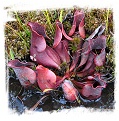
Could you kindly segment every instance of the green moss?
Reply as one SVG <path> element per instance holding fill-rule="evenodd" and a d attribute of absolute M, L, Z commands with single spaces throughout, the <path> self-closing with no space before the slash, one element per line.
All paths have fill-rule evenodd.
<path fill-rule="evenodd" d="M 30 43 L 30 39 L 31 33 L 28 28 L 27 23 L 30 21 L 39 23 L 45 25 L 47 34 L 51 39 L 52 40 L 51 43 L 47 43 L 51 45 L 52 45 L 54 39 L 56 26 L 55 24 L 56 20 L 59 20 L 63 22 L 64 28 L 66 31 L 67 34 L 71 28 L 73 19 L 72 17 L 74 13 L 74 9 L 82 10 L 81 9 L 83 8 L 76 7 L 72 7 L 74 8 L 66 9 L 49 10 L 41 11 L 37 11 L 17 12 L 12 12 L 14 18 L 16 18 L 16 21 L 11 22 L 7 22 L 5 28 L 5 48 L 8 59 L 11 59 L 11 51 L 12 49 L 12 54 L 14 54 L 14 57 L 19 59 L 23 58 L 27 55 L 29 54 Z M 110 71 L 108 72 L 113 73 L 114 71 L 114 64 L 115 66 L 114 59 L 114 49 L 113 42 L 114 44 L 113 33 L 113 13 L 112 9 L 90 9 L 86 8 L 84 9 L 83 9 L 85 13 L 85 24 L 86 36 L 88 37 L 100 24 L 104 24 L 106 27 L 104 34 L 107 38 L 107 45 L 106 52 L 107 50 L 106 59 L 106 63 L 104 67 L 104 69 L 100 68 L 101 69 L 97 68 L 103 72 Z M 73 49 L 71 50 L 76 51 L 78 42 L 76 37 L 74 37 L 75 42 L 73 43 L 71 43 L 70 49 Z M 69 15 L 69 17 L 67 20 L 67 15 Z M 109 67 L 110 65 L 111 69 L 109 71 Z"/>
<path fill-rule="evenodd" d="M 80 42 L 80 40 L 81 40 L 79 36 L 75 35 L 73 38 L 73 41 L 70 41 L 69 45 L 69 49 L 70 49 L 72 53 L 76 52 L 77 48 L 78 50 L 78 46 Z"/>

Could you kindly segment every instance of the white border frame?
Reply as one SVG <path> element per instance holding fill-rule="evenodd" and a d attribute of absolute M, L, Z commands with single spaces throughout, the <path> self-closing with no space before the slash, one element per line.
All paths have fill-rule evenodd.
<path fill-rule="evenodd" d="M 59 119 L 59 120 L 63 119 L 70 120 L 87 120 L 103 120 L 107 121 L 110 120 L 114 120 L 116 121 L 118 112 L 119 112 L 119 106 L 118 99 L 119 95 L 118 84 L 119 79 L 118 72 L 119 65 L 118 62 L 119 56 L 118 52 L 119 48 L 119 41 L 118 37 L 119 29 L 119 16 L 118 7 L 117 8 L 116 4 L 118 5 L 118 2 L 109 0 L 97 1 L 96 0 L 92 2 L 93 1 L 85 0 L 58 0 L 60 1 L 54 0 L 36 0 L 32 1 L 28 0 L 5 0 L 2 2 L 2 6 L 0 9 L 0 14 L 2 18 L 1 17 L 0 24 L 0 35 L 1 33 L 0 39 L 1 37 L 0 44 L 0 76 L 1 74 L 0 82 L 1 80 L 0 89 L 0 115 L 3 117 L 2 120 L 17 120 L 42 120 L 47 121 L 51 120 L 51 121 L 55 120 L 55 121 Z M 104 111 L 102 112 L 89 110 L 85 108 L 76 108 L 69 110 L 63 110 L 60 112 L 58 112 L 54 111 L 53 113 L 45 112 L 40 113 L 38 112 L 28 112 L 19 116 L 18 115 L 18 114 L 11 114 L 8 108 L 7 95 L 6 91 L 5 78 L 5 65 L 4 46 L 4 26 L 5 22 L 10 20 L 7 16 L 7 12 L 2 8 L 10 6 L 12 9 L 17 10 L 33 10 L 37 9 L 56 8 L 69 8 L 74 6 L 75 5 L 84 8 L 84 7 L 93 8 L 113 8 L 114 14 L 114 28 L 115 32 L 114 36 L 115 42 L 115 48 L 116 64 L 115 73 L 116 71 L 115 95 L 115 101 L 116 99 L 115 107 L 114 111 Z"/>

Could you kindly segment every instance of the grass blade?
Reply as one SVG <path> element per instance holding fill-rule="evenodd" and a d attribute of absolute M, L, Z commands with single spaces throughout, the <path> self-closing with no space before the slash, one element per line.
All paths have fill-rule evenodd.
<path fill-rule="evenodd" d="M 27 35 L 30 36 L 30 34 L 28 33 L 30 33 L 26 26 L 23 24 L 17 12 L 15 12 L 15 15 L 20 27 L 24 30 Z"/>
<path fill-rule="evenodd" d="M 106 21 L 106 33 L 108 33 L 108 21 L 110 10 L 108 8 L 107 12 Z"/>
<path fill-rule="evenodd" d="M 10 50 L 10 59 L 14 60 L 15 59 L 13 50 L 11 48 Z"/>
<path fill-rule="evenodd" d="M 51 31 L 54 33 L 54 28 L 51 22 L 48 11 L 47 10 L 43 12 L 45 17 L 46 17 L 46 19 Z"/>
<path fill-rule="evenodd" d="M 62 24 L 63 18 L 63 8 L 60 12 L 59 20 Z"/>

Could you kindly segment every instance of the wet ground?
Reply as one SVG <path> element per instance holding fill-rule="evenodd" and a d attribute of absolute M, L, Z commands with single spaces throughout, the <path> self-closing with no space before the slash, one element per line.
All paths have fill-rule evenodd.
<path fill-rule="evenodd" d="M 114 82 L 110 83 L 108 83 L 106 88 L 103 90 L 101 98 L 97 100 L 93 101 L 86 100 L 84 99 L 79 95 L 78 97 L 80 101 L 80 103 L 76 101 L 74 102 L 67 101 L 64 97 L 61 87 L 58 88 L 58 91 L 53 91 L 49 94 L 43 94 L 39 89 L 38 90 L 36 85 L 35 85 L 32 87 L 25 89 L 21 86 L 18 79 L 16 78 L 14 73 L 11 73 L 9 79 L 9 108 L 12 109 L 19 114 L 21 114 L 25 112 L 25 110 L 32 110 L 41 112 L 44 111 L 48 111 L 52 112 L 53 110 L 57 110 L 70 109 L 73 107 L 86 107 L 86 108 L 90 107 L 96 109 L 102 109 L 100 110 L 108 109 L 110 110 L 114 109 Z"/>

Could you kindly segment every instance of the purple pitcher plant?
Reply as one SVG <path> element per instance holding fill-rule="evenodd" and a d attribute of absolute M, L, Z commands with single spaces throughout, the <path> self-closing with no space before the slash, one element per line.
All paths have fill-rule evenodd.
<path fill-rule="evenodd" d="M 8 66 L 14 70 L 22 86 L 27 87 L 35 83 L 37 83 L 40 89 L 43 91 L 47 89 L 56 89 L 60 86 L 61 86 L 64 93 L 65 98 L 70 101 L 75 101 L 77 98 L 79 93 L 83 98 L 85 98 L 89 100 L 94 100 L 98 99 L 101 95 L 103 88 L 106 88 L 106 84 L 104 80 L 101 79 L 101 73 L 97 73 L 95 68 L 98 67 L 103 66 L 105 63 L 105 58 L 106 54 L 105 50 L 106 46 L 106 36 L 102 35 L 105 29 L 105 26 L 101 25 L 87 38 L 86 38 L 84 25 L 85 27 L 85 15 L 83 11 L 81 10 L 82 11 L 75 10 L 73 20 L 72 26 L 68 34 L 66 32 L 64 28 L 63 23 L 57 20 L 56 23 L 56 27 L 54 39 L 54 44 L 53 42 L 52 46 L 48 44 L 51 40 L 47 35 L 46 32 L 45 27 L 36 22 L 28 22 L 28 25 L 30 29 L 31 33 L 31 37 L 30 44 L 31 42 L 30 51 L 30 56 L 31 60 L 38 64 L 38 65 L 35 70 L 31 69 L 31 66 L 33 66 L 33 62 L 29 62 L 25 63 L 21 62 L 18 60 L 11 60 L 8 64 Z M 70 48 L 71 43 L 76 45 L 76 48 L 73 52 Z M 63 74 L 59 73 L 62 72 L 62 66 L 66 66 L 65 70 L 63 70 Z M 74 80 L 75 76 L 80 77 L 79 80 Z"/>

